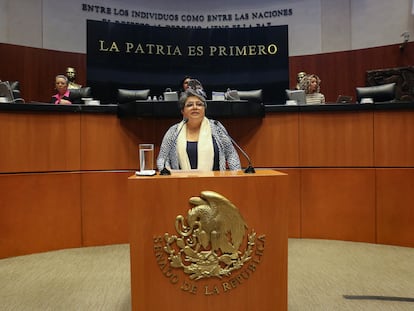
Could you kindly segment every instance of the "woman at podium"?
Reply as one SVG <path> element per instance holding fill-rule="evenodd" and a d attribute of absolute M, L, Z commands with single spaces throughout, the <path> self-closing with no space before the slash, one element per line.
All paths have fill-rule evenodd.
<path fill-rule="evenodd" d="M 206 95 L 200 82 L 195 79 L 188 81 L 188 87 L 181 95 L 179 102 L 183 120 L 169 128 L 162 141 L 159 154 L 157 160 L 157 166 L 160 171 L 167 167 L 176 170 L 198 170 L 202 171 L 221 170 L 237 170 L 241 169 L 240 159 L 225 128 L 220 122 L 206 118 L 205 114 L 207 106 L 206 99 Z"/>

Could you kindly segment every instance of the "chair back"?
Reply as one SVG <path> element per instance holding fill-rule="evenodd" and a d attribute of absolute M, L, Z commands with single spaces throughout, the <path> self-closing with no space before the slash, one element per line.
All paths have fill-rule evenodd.
<path fill-rule="evenodd" d="M 92 96 L 92 92 L 91 87 L 81 87 L 83 88 L 75 89 L 69 89 L 69 97 L 72 104 L 83 104 L 82 98 L 91 98 Z"/>
<path fill-rule="evenodd" d="M 122 89 L 118 89 L 117 98 L 118 103 L 121 104 L 126 103 L 133 102 L 137 100 L 146 100 L 150 94 L 150 89 L 136 90 Z"/>
<path fill-rule="evenodd" d="M 238 94 L 240 98 L 240 100 L 248 100 L 249 102 L 262 103 L 263 101 L 263 91 L 262 89 L 258 89 L 256 90 L 250 90 L 244 91 L 238 90 Z"/>
<path fill-rule="evenodd" d="M 363 98 L 372 98 L 374 102 L 385 102 L 395 100 L 396 96 L 396 83 L 388 83 L 390 84 L 385 84 L 381 85 L 365 87 L 356 87 L 357 102 L 361 102 L 362 97 Z"/>

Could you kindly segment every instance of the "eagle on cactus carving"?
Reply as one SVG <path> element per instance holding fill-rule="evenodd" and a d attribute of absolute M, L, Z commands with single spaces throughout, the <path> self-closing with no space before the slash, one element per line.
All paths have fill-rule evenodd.
<path fill-rule="evenodd" d="M 164 249 L 167 252 L 170 265 L 175 268 L 183 268 L 185 273 L 189 274 L 191 279 L 197 280 L 202 278 L 215 277 L 219 278 L 230 275 L 233 270 L 240 269 L 246 262 L 250 260 L 256 237 L 256 233 L 252 231 L 247 237 L 246 241 L 245 237 L 248 227 L 238 208 L 230 201 L 225 197 L 218 193 L 211 191 L 202 191 L 200 196 L 190 198 L 189 202 L 192 207 L 188 212 L 187 217 L 180 215 L 176 217 L 175 226 L 178 235 L 169 235 L 167 232 L 164 237 L 166 243 Z M 247 246 L 242 252 L 240 249 L 245 240 Z"/>

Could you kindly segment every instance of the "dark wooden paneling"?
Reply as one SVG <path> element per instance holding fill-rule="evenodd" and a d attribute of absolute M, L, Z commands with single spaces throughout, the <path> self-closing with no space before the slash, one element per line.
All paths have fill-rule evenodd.
<path fill-rule="evenodd" d="M 375 174 L 375 169 L 302 169 L 301 186 L 302 209 L 301 213 L 302 233 L 302 238 L 316 238 L 345 240 L 375 243 L 376 239 Z"/>
<path fill-rule="evenodd" d="M 288 208 L 288 234 L 290 238 L 301 238 L 301 198 L 300 194 L 301 184 L 301 169 L 286 169 L 282 168 L 277 170 L 288 175 L 283 178 L 283 183 L 279 183 L 278 186 L 284 195 L 279 197 L 276 204 L 285 204 Z"/>
<path fill-rule="evenodd" d="M 0 115 L 0 144 L 2 152 L 0 154 L 0 172 L 24 172 L 47 171 L 71 171 L 80 169 L 80 115 L 67 113 L 52 113 L 2 112 Z"/>
<path fill-rule="evenodd" d="M 380 167 L 413 167 L 414 165 L 414 111 L 376 111 L 374 114 L 374 148 L 375 166 Z"/>
<path fill-rule="evenodd" d="M 366 82 L 366 71 L 376 69 L 412 66 L 414 62 L 414 42 L 410 42 L 402 52 L 399 48 L 399 44 L 358 50 L 318 54 L 314 55 L 294 56 L 289 58 L 290 66 L 290 85 L 293 89 L 296 85 L 296 76 L 298 72 L 303 71 L 316 74 L 322 79 L 321 92 L 325 95 L 327 102 L 332 102 L 336 101 L 338 95 L 352 95 L 355 100 L 355 88 L 358 86 L 365 86 Z"/>
<path fill-rule="evenodd" d="M 31 101 L 50 102 L 51 96 L 55 93 L 54 86 L 54 79 L 57 74 L 64 74 L 67 67 L 70 66 L 75 68 L 77 73 L 77 82 L 83 85 L 86 85 L 86 54 L 57 51 L 13 45 L 0 43 L 0 56 L 1 80 L 19 80 L 22 96 L 27 102 Z"/>
<path fill-rule="evenodd" d="M 133 172 L 124 172 L 120 173 L 112 172 L 92 172 L 81 174 L 81 193 L 82 215 L 82 228 L 83 246 L 91 246 L 111 244 L 128 243 L 128 213 L 127 190 L 127 181 L 129 176 L 133 175 Z"/>
<path fill-rule="evenodd" d="M 265 166 L 283 168 L 289 174 L 278 187 L 283 194 L 276 199 L 289 207 L 289 236 L 294 237 L 341 239 L 402 245 L 412 245 L 412 169 L 414 155 L 412 139 L 414 113 L 409 109 L 384 111 L 314 111 L 271 113 L 263 119 L 228 119 L 222 120 L 229 132 L 251 156 L 256 167 Z M 2 192 L 0 203 L 0 256 L 11 256 L 60 248 L 78 246 L 80 238 L 78 222 L 82 214 L 82 230 L 85 246 L 125 241 L 125 211 L 118 208 L 125 206 L 125 178 L 131 173 L 117 173 L 118 169 L 134 169 L 138 164 L 137 144 L 141 142 L 154 143 L 157 149 L 165 132 L 177 119 L 119 119 L 115 114 L 60 112 L 15 112 L 3 111 L 0 115 L 0 144 L 2 152 L 0 156 L 0 172 L 15 172 L 30 171 L 36 174 L 0 174 L 0 188 Z M 55 174 L 47 172 L 56 170 L 76 170 L 75 174 Z M 400 167 L 400 169 L 381 170 L 375 175 L 379 165 Z M 67 237 L 55 226 L 55 222 L 69 232 Z M 44 235 L 58 235 L 57 240 L 44 239 Z M 305 165 L 322 167 L 318 169 L 306 169 Z M 109 169 L 114 171 L 87 172 Z"/>
<path fill-rule="evenodd" d="M 131 273 L 132 310 L 169 310 L 174 311 L 183 310 L 183 300 L 190 306 L 197 306 L 198 310 L 259 310 L 264 311 L 287 310 L 287 209 L 282 202 L 286 202 L 282 197 L 286 195 L 280 185 L 284 183 L 285 176 L 277 176 L 275 172 L 263 171 L 254 175 L 236 175 L 230 172 L 217 172 L 214 177 L 209 173 L 196 173 L 185 178 L 179 175 L 133 178 L 128 180 L 128 191 L 130 219 Z M 198 194 L 204 190 L 216 191 L 228 198 L 238 208 L 246 223 L 249 231 L 254 230 L 258 236 L 265 235 L 266 242 L 262 258 L 257 262 L 257 250 L 251 256 L 256 259 L 253 273 L 247 278 L 233 287 L 230 292 L 223 291 L 222 282 L 229 282 L 248 266 L 243 267 L 220 279 L 214 277 L 204 278 L 194 282 L 180 269 L 172 269 L 171 273 L 178 276 L 179 282 L 174 285 L 162 272 L 154 254 L 154 237 L 163 237 L 165 233 L 177 235 L 174 224 L 178 215 L 187 215 L 189 198 Z M 184 282 L 196 285 L 196 293 L 190 293 L 180 288 Z M 220 292 L 214 295 L 205 294 L 216 286 Z M 159 298 L 159 293 L 163 293 L 163 299 Z M 200 252 L 205 250 L 200 246 Z M 245 247 L 243 242 L 241 249 Z"/>
<path fill-rule="evenodd" d="M 300 148 L 300 166 L 305 167 L 345 167 L 355 166 L 364 167 L 373 165 L 373 112 L 357 111 L 359 112 L 317 112 L 301 113 L 300 118 L 299 142 Z"/>
<path fill-rule="evenodd" d="M 113 115 L 107 114 L 81 114 L 81 156 L 82 160 L 81 167 L 82 170 L 98 170 L 121 169 L 138 169 L 138 140 L 136 136 L 137 130 L 137 125 L 130 120 L 122 120 Z"/>
<path fill-rule="evenodd" d="M 414 217 L 413 195 L 414 191 L 414 169 L 377 169 L 376 185 L 377 187 L 376 195 L 377 205 L 377 227 L 378 237 L 377 242 L 383 244 L 391 244 L 412 247 L 414 247 L 414 235 L 413 231 Z"/>
<path fill-rule="evenodd" d="M 48 251 L 65 248 L 81 247 L 81 217 L 80 194 L 80 175 L 71 173 L 59 174 L 34 174 L 0 175 L 0 187 L 1 191 L 0 208 L 0 258 Z"/>
<path fill-rule="evenodd" d="M 299 117 L 297 112 L 290 113 L 268 114 L 264 119 L 243 119 L 221 120 L 234 140 L 242 147 L 249 156 L 254 167 L 295 167 L 299 165 L 298 151 L 299 125 Z M 239 151 L 239 155 L 244 168 L 248 163 L 244 156 Z"/>

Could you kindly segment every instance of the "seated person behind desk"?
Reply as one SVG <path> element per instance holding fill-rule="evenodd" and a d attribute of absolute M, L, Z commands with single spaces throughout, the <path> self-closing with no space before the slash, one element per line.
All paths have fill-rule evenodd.
<path fill-rule="evenodd" d="M 317 75 L 313 74 L 309 74 L 302 78 L 299 85 L 300 89 L 304 90 L 306 95 L 306 104 L 324 104 L 325 102 L 325 96 L 321 93 L 320 92 L 320 85 L 321 81 Z"/>
<path fill-rule="evenodd" d="M 205 116 L 206 107 L 206 96 L 201 84 L 198 80 L 190 80 L 188 89 L 181 96 L 179 102 L 183 117 L 183 121 L 171 126 L 165 135 L 162 142 L 157 160 L 157 166 L 159 170 L 163 170 L 164 166 L 176 170 L 180 169 L 185 170 L 196 169 L 201 171 L 226 170 L 227 166 L 231 170 L 240 170 L 241 166 L 239 157 L 223 125 L 217 121 L 207 119 Z"/>
<path fill-rule="evenodd" d="M 68 89 L 68 82 L 69 82 L 67 77 L 63 75 L 57 75 L 55 78 L 55 87 L 57 91 L 57 94 L 53 95 L 52 98 L 52 104 L 72 104 L 69 97 L 70 92 Z"/>
<path fill-rule="evenodd" d="M 179 95 L 187 90 L 189 81 L 192 79 L 190 76 L 185 76 L 181 81 L 179 87 Z"/>

